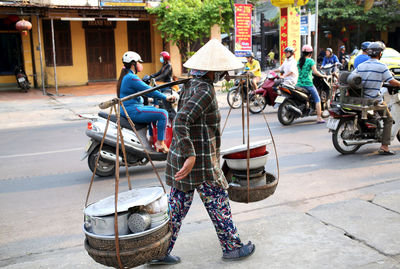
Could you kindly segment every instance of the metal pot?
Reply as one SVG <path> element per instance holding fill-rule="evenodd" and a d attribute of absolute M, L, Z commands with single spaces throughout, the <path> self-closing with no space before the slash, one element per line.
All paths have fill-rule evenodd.
<path fill-rule="evenodd" d="M 149 214 L 145 212 L 138 212 L 131 214 L 131 215 L 128 220 L 128 226 L 129 228 L 132 233 L 137 233 L 142 232 L 150 228 L 151 222 L 151 218 Z"/>
<path fill-rule="evenodd" d="M 115 235 L 114 219 L 114 215 L 103 216 L 99 217 L 90 216 L 86 215 L 85 218 L 86 219 L 85 224 L 85 228 L 95 234 L 102 235 Z M 129 234 L 128 222 L 128 218 L 129 212 L 125 212 L 123 213 L 118 213 L 118 235 L 124 235 Z"/>

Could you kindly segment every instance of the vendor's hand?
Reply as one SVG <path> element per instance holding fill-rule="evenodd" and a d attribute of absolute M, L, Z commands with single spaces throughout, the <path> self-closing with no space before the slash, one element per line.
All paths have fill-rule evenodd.
<path fill-rule="evenodd" d="M 171 103 L 175 102 L 176 100 L 175 96 L 171 95 L 169 96 L 167 96 L 166 101 L 170 102 Z"/>
<path fill-rule="evenodd" d="M 179 181 L 185 178 L 191 171 L 195 163 L 196 157 L 194 156 L 189 156 L 185 161 L 182 168 L 175 174 L 175 180 Z"/>

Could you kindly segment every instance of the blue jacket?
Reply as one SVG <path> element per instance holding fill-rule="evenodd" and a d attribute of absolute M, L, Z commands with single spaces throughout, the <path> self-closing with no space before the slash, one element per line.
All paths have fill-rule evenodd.
<path fill-rule="evenodd" d="M 328 57 L 325 56 L 323 59 L 322 66 L 329 64 L 332 64 L 339 63 L 339 61 L 336 55 L 333 54 L 332 56 L 328 58 Z"/>
<path fill-rule="evenodd" d="M 132 72 L 132 70 L 129 70 L 129 73 L 125 75 L 123 79 L 122 80 L 120 88 L 120 98 L 122 98 L 141 91 L 151 88 L 151 87 L 143 82 L 137 75 Z M 142 96 L 140 96 L 127 101 L 123 102 L 125 107 L 128 109 L 128 107 L 137 106 L 143 106 L 144 101 Z M 157 98 L 165 100 L 166 96 L 158 91 L 154 91 L 152 92 L 145 95 L 153 98 Z"/>

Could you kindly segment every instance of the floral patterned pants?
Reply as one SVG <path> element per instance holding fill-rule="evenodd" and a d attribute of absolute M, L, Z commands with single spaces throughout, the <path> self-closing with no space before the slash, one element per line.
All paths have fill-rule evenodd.
<path fill-rule="evenodd" d="M 237 229 L 233 222 L 227 191 L 215 184 L 209 182 L 205 182 L 196 188 L 205 207 L 213 223 L 223 251 L 224 252 L 236 249 L 242 246 Z M 171 224 L 172 230 L 172 236 L 168 251 L 169 254 L 174 246 L 183 220 L 187 214 L 192 203 L 195 190 L 187 192 L 183 192 L 175 188 L 171 188 L 169 200 Z"/>

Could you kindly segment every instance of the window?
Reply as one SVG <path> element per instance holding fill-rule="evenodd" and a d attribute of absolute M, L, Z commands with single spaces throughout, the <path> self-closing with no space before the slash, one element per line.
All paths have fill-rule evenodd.
<path fill-rule="evenodd" d="M 70 28 L 70 21 L 64 21 L 54 20 L 54 34 L 56 57 L 56 62 L 57 66 L 69 66 L 73 64 L 72 59 L 71 33 Z M 51 20 L 43 20 L 43 34 L 44 42 L 45 58 L 46 66 L 53 66 L 53 50 L 52 43 Z"/>
<path fill-rule="evenodd" d="M 13 75 L 15 70 L 16 66 L 21 65 L 23 66 L 20 33 L 0 33 L 0 51 L 2 52 L 0 55 L 0 75 Z"/>
<path fill-rule="evenodd" d="M 144 62 L 152 62 L 152 58 L 151 49 L 152 48 L 151 44 L 150 21 L 139 21 L 137 22 L 128 22 L 128 47 L 130 51 L 137 52 L 141 57 Z"/>

